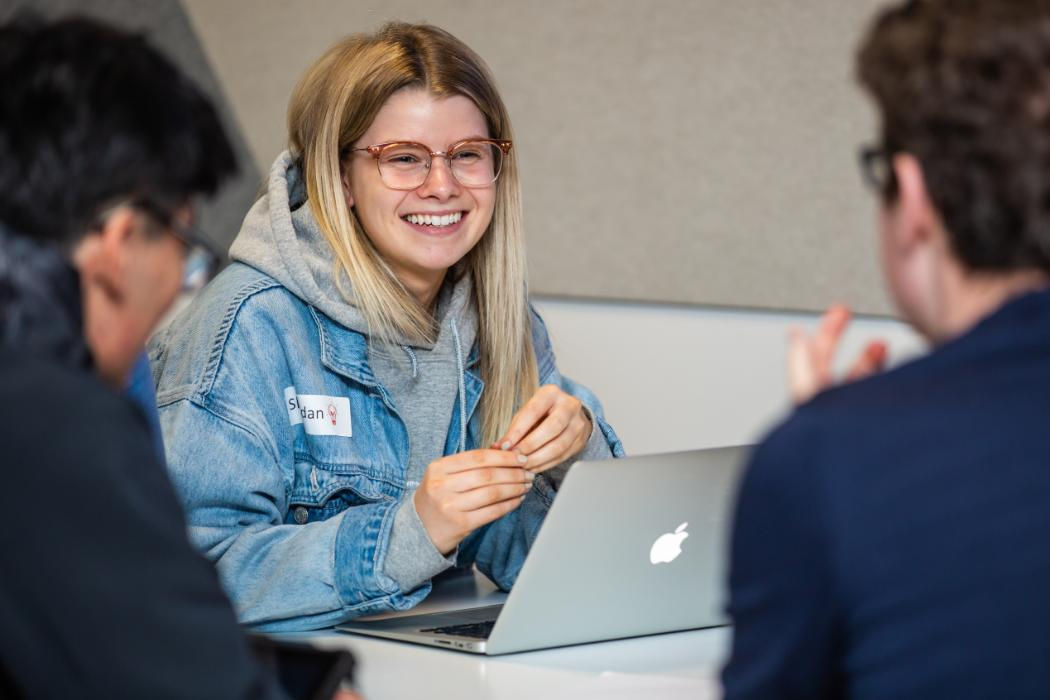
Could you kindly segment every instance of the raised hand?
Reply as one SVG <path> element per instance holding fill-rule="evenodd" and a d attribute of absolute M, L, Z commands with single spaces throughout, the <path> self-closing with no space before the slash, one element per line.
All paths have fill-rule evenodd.
<path fill-rule="evenodd" d="M 792 328 L 789 333 L 788 368 L 789 389 L 796 404 L 800 404 L 808 400 L 817 393 L 833 384 L 832 364 L 843 335 L 853 315 L 848 307 L 838 304 L 831 307 L 825 313 L 816 332 L 811 335 L 799 328 Z M 880 371 L 885 364 L 887 349 L 885 342 L 877 340 L 867 344 L 846 375 L 846 381 L 852 381 Z"/>

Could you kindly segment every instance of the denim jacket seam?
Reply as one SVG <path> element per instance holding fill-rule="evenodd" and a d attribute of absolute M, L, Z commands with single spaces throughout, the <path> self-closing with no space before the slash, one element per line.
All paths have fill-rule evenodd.
<path fill-rule="evenodd" d="M 553 504 L 557 490 L 549 476 L 543 474 L 539 474 L 537 479 L 533 486 L 532 490 L 542 501 L 548 510 Z"/>
<path fill-rule="evenodd" d="M 306 307 L 316 325 L 318 333 L 320 350 L 320 361 L 322 365 L 347 378 L 364 386 L 380 389 L 382 394 L 388 393 L 375 377 L 362 374 L 348 372 L 335 369 L 336 363 L 329 352 L 329 348 L 333 344 L 327 329 L 320 316 L 321 312 L 311 305 L 307 304 Z M 367 360 L 362 360 L 361 364 L 368 370 L 368 374 L 371 375 L 371 370 L 367 366 Z M 357 331 L 346 329 L 350 332 L 360 335 Z"/>
<path fill-rule="evenodd" d="M 266 440 L 260 436 L 268 431 L 249 426 L 245 423 L 251 420 L 249 416 L 243 415 L 245 422 L 234 418 L 232 414 L 226 410 L 223 402 L 212 399 L 203 401 L 196 397 L 188 397 L 184 399 L 202 410 L 244 432 L 265 448 L 270 455 L 274 465 L 280 465 L 281 462 L 278 449 L 272 440 Z"/>
<path fill-rule="evenodd" d="M 313 454 L 299 450 L 295 450 L 293 454 L 296 461 L 307 461 L 333 475 L 338 476 L 363 476 L 370 480 L 379 482 L 392 487 L 400 489 L 404 489 L 404 483 L 367 470 L 349 470 L 345 469 L 343 464 L 338 463 L 326 462 L 318 459 Z"/>
<path fill-rule="evenodd" d="M 336 483 L 317 490 L 313 492 L 316 496 L 317 503 L 302 501 L 301 497 L 288 493 L 289 505 L 300 505 L 320 508 L 325 506 L 334 495 L 349 491 L 373 504 L 378 504 L 399 501 L 396 497 L 384 493 L 378 496 L 362 493 L 357 489 L 344 483 Z"/>
<path fill-rule="evenodd" d="M 382 515 L 379 522 L 373 556 L 368 561 L 371 565 L 371 571 L 365 572 L 372 580 L 378 590 L 382 591 L 384 595 L 377 598 L 371 598 L 356 604 L 347 604 L 344 596 L 339 574 L 340 562 L 338 551 L 333 551 L 332 569 L 336 574 L 336 580 L 335 591 L 345 611 L 353 611 L 363 606 L 375 604 L 378 599 L 389 600 L 402 593 L 396 583 L 382 572 L 381 561 L 386 552 L 388 546 L 393 517 L 397 510 L 398 499 L 382 502 Z M 347 517 L 348 511 L 343 511 L 343 518 Z M 386 581 L 390 581 L 393 585 L 387 585 Z M 340 528 L 344 527 L 344 523 L 340 523 Z"/>
<path fill-rule="evenodd" d="M 611 451 L 614 457 L 622 457 L 626 454 L 622 445 L 622 441 L 608 422 L 601 416 L 594 414 L 595 421 Z"/>
<path fill-rule="evenodd" d="M 394 517 L 398 509 L 397 505 L 401 500 L 394 501 L 394 506 L 385 509 L 380 525 L 375 551 L 372 559 L 373 573 L 378 587 L 391 596 L 402 594 L 397 583 L 383 573 L 382 565 L 387 553 L 389 546 Z M 385 585 L 387 580 L 392 584 L 392 588 Z"/>
<path fill-rule="evenodd" d="M 548 378 L 558 374 L 557 365 L 546 325 L 530 301 L 529 305 L 530 315 L 530 321 L 532 325 L 532 339 L 534 351 L 536 356 L 537 374 L 541 385 L 551 383 Z M 542 344 L 536 340 L 543 340 Z"/>
<path fill-rule="evenodd" d="M 247 301 L 254 295 L 275 287 L 281 287 L 280 283 L 268 277 L 263 277 L 258 280 L 250 283 L 241 288 L 230 300 L 212 340 L 211 348 L 206 359 L 196 393 L 202 401 L 208 401 L 211 394 L 221 366 L 227 343 L 237 317 Z"/>
<path fill-rule="evenodd" d="M 391 605 L 391 602 L 400 597 L 406 597 L 400 590 L 395 590 L 384 595 L 357 603 L 343 606 L 343 612 L 348 613 L 356 613 L 363 609 L 376 609 L 377 612 L 386 609 L 397 609 L 397 605 Z M 423 589 L 422 585 L 419 589 L 415 589 L 415 592 Z M 423 585 L 430 586 L 429 582 Z"/>

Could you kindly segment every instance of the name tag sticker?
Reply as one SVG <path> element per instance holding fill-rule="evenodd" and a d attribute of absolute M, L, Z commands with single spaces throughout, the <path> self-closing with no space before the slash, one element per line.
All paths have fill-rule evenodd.
<path fill-rule="evenodd" d="M 285 399 L 291 425 L 302 424 L 306 434 L 351 437 L 352 433 L 350 403 L 348 398 L 308 394 L 297 394 L 294 386 L 289 386 L 284 391 Z"/>

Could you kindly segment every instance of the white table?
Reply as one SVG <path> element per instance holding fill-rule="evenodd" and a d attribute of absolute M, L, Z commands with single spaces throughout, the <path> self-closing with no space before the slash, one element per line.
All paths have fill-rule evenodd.
<path fill-rule="evenodd" d="M 710 700 L 722 697 L 718 676 L 727 654 L 730 637 L 729 628 L 716 628 L 490 657 L 468 654 L 444 649 L 344 634 L 329 630 L 307 633 L 276 635 L 282 638 L 303 640 L 325 648 L 343 647 L 351 649 L 358 661 L 358 687 L 367 700 L 445 699 L 543 700 Z M 423 604 L 406 614 L 464 607 L 464 603 L 479 605 L 501 602 L 505 596 L 480 575 L 443 583 Z"/>

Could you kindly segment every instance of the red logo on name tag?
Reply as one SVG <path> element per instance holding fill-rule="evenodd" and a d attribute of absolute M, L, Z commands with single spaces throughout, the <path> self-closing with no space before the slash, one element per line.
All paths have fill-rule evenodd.
<path fill-rule="evenodd" d="M 337 410 L 333 404 L 328 404 L 328 414 L 331 420 L 332 425 L 336 427 L 337 421 Z"/>

